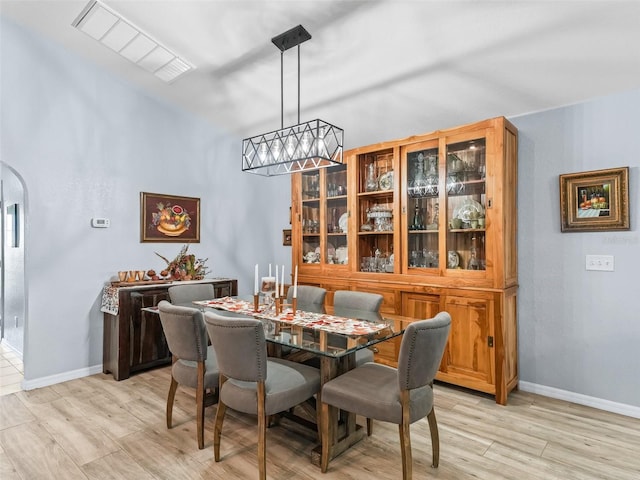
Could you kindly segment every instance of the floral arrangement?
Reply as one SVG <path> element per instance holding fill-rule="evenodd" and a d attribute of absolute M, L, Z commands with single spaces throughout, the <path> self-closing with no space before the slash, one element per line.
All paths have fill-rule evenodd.
<path fill-rule="evenodd" d="M 175 280 L 198 280 L 203 279 L 208 272 L 208 269 L 205 264 L 208 259 L 198 259 L 192 254 L 187 254 L 189 245 L 185 244 L 182 248 L 177 256 L 171 261 L 156 252 L 155 253 L 167 263 L 167 267 L 162 273 L 163 276 L 168 276 Z"/>

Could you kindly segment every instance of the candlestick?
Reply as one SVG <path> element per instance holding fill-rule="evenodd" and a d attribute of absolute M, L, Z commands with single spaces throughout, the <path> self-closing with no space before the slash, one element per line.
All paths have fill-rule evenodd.
<path fill-rule="evenodd" d="M 296 265 L 295 268 L 294 279 L 293 294 L 292 298 L 297 298 L 297 289 L 298 271 L 298 265 Z"/>
<path fill-rule="evenodd" d="M 255 264 L 254 284 L 254 295 L 257 295 L 259 292 L 259 277 L 258 264 Z"/>
<path fill-rule="evenodd" d="M 254 312 L 258 312 L 259 308 L 259 294 L 255 293 L 253 297 L 254 301 Z"/>
<path fill-rule="evenodd" d="M 281 286 L 280 296 L 283 297 L 284 297 L 284 285 L 285 271 L 285 267 L 283 263 L 282 267 Z"/>

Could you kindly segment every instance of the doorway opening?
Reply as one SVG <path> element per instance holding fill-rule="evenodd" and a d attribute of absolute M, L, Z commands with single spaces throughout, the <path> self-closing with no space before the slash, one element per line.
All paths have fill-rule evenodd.
<path fill-rule="evenodd" d="M 25 234 L 26 197 L 24 183 L 19 174 L 4 162 L 0 162 L 0 238 L 1 242 L 0 257 L 0 396 L 21 390 L 24 377 L 24 367 L 23 360 L 26 314 L 25 249 Z"/>

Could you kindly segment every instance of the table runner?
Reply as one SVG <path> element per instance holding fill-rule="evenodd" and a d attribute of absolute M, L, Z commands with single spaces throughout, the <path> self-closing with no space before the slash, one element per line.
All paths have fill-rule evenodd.
<path fill-rule="evenodd" d="M 385 323 L 377 323 L 351 318 L 321 313 L 306 312 L 298 310 L 294 315 L 291 308 L 286 308 L 280 315 L 276 315 L 274 311 L 269 309 L 264 305 L 259 306 L 258 312 L 253 311 L 253 302 L 227 297 L 217 299 L 201 301 L 195 301 L 194 304 L 218 309 L 253 317 L 262 318 L 298 326 L 323 330 L 332 333 L 353 336 L 374 334 L 390 327 Z"/>

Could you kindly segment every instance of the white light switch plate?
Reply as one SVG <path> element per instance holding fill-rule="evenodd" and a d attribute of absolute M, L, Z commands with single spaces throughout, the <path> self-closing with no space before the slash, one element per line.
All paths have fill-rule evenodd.
<path fill-rule="evenodd" d="M 586 255 L 586 270 L 605 271 L 614 271 L 614 256 L 610 255 Z"/>

